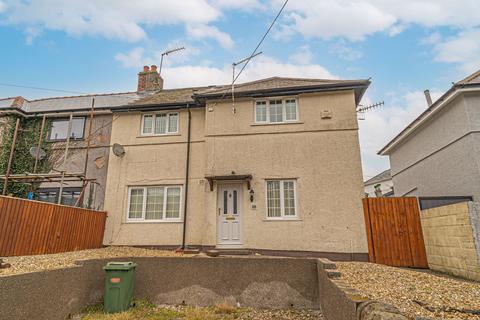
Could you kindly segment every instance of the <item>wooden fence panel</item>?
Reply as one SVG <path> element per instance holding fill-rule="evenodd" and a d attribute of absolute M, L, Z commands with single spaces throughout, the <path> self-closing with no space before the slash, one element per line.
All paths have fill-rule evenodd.
<path fill-rule="evenodd" d="M 12 256 L 55 253 L 87 249 L 98 248 L 102 247 L 106 216 L 106 212 L 40 202 L 16 198 L 0 196 L 0 256 Z"/>
<path fill-rule="evenodd" d="M 400 267 L 407 267 L 428 268 L 428 265 L 420 220 L 420 215 L 417 198 L 411 197 L 404 197 L 400 198 L 367 198 L 363 199 L 364 214 L 365 220 L 369 252 L 369 260 L 376 263 Z"/>

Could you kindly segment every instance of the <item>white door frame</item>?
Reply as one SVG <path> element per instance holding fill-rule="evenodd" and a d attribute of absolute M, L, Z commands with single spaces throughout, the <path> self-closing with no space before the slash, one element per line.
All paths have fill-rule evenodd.
<path fill-rule="evenodd" d="M 217 248 L 242 248 L 244 244 L 243 236 L 244 236 L 243 228 L 244 214 L 244 200 L 243 196 L 244 182 L 229 181 L 224 183 L 220 182 L 217 182 L 217 195 L 216 208 L 217 234 L 216 236 Z M 224 214 L 223 207 L 223 192 L 229 188 L 238 190 L 237 209 L 237 214 L 233 215 L 231 211 L 232 209 L 227 207 L 228 209 L 227 215 Z M 232 226 L 234 222 L 239 223 L 238 240 L 231 240 L 233 239 L 226 240 L 222 239 L 222 223 L 224 227 L 227 221 L 229 230 L 228 234 L 231 239 L 232 233 Z"/>

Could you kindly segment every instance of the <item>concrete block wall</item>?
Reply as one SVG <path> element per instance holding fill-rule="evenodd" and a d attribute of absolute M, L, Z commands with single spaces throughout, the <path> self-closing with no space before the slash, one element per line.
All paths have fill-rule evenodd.
<path fill-rule="evenodd" d="M 480 281 L 479 231 L 480 227 L 478 213 L 476 206 L 473 202 L 465 202 L 456 204 L 424 210 L 421 213 L 421 221 L 429 266 L 433 270 L 443 272 L 468 279 Z"/>

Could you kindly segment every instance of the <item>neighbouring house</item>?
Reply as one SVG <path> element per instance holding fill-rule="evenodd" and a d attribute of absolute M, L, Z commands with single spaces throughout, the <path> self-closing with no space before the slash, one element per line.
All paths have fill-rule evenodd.
<path fill-rule="evenodd" d="M 114 119 L 111 130 L 111 143 L 115 145 L 115 153 L 111 151 L 108 161 L 108 172 L 104 208 L 109 212 L 103 244 L 114 245 L 154 246 L 164 248 L 190 247 L 232 249 L 245 249 L 272 254 L 329 256 L 336 259 L 367 260 L 367 246 L 362 206 L 363 189 L 356 108 L 362 96 L 370 84 L 370 80 L 336 80 L 302 79 L 274 77 L 236 85 L 232 99 L 231 86 L 221 86 L 160 90 L 151 96 L 112 110 Z"/>
<path fill-rule="evenodd" d="M 389 197 L 393 196 L 394 192 L 394 188 L 392 179 L 390 169 L 388 169 L 371 178 L 364 182 L 365 197 Z"/>
<path fill-rule="evenodd" d="M 422 209 L 474 199 L 478 204 L 480 197 L 480 70 L 455 84 L 433 104 L 427 89 L 426 94 L 428 108 L 384 147 L 378 153 L 389 156 L 392 176 L 396 196 L 419 196 Z"/>
<path fill-rule="evenodd" d="M 162 87 L 155 65 L 151 69 L 147 67 L 140 73 L 137 91 L 133 92 L 58 97 L 30 100 L 19 97 L 0 99 L 0 178 L 0 190 L 2 190 L 6 172 L 16 118 L 21 119 L 18 137 L 13 156 L 13 163 L 6 193 L 26 197 L 26 192 L 32 191 L 35 200 L 72 205 L 78 204 L 85 207 L 96 209 L 103 209 L 110 145 L 111 125 L 115 121 L 110 110 L 150 95 Z M 45 120 L 41 148 L 45 153 L 45 158 L 38 161 L 38 168 L 33 172 L 36 152 L 30 153 L 30 148 L 37 147 L 44 116 Z M 67 154 L 66 149 L 70 116 L 72 119 Z M 60 177 L 62 170 L 67 174 L 62 185 Z M 87 160 L 87 149 L 88 139 L 90 142 Z M 66 153 L 67 157 L 66 166 L 63 166 Z M 95 99 L 92 119 L 92 103 Z M 93 123 L 90 131 L 90 119 Z M 86 178 L 82 181 L 79 177 Z M 23 176 L 26 172 L 29 176 Z"/>

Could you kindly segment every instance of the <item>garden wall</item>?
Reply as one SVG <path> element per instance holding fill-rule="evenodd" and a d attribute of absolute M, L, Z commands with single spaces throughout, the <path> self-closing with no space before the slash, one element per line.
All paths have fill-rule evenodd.
<path fill-rule="evenodd" d="M 108 261 L 133 261 L 138 264 L 135 274 L 135 284 L 134 295 L 136 299 L 144 298 L 156 304 L 184 304 L 198 306 L 207 306 L 223 303 L 244 307 L 276 309 L 281 308 L 316 309 L 321 308 L 326 320 L 358 320 L 386 319 L 407 320 L 394 307 L 374 301 L 370 301 L 338 279 L 340 273 L 335 270 L 335 264 L 325 259 L 268 258 L 262 257 L 227 257 L 209 258 L 155 257 L 153 258 L 131 258 L 92 260 L 81 262 L 76 267 L 0 277 L 0 316 L 2 320 L 35 319 L 63 320 L 74 314 L 79 314 L 85 307 L 102 302 L 104 286 L 104 276 L 102 268 Z"/>
<path fill-rule="evenodd" d="M 318 308 L 318 293 L 317 266 L 316 259 L 263 258 L 198 258 L 129 258 L 85 261 L 81 266 L 64 269 L 0 277 L 0 306 L 2 320 L 17 319 L 65 319 L 69 315 L 78 313 L 88 305 L 101 302 L 103 296 L 104 280 L 102 266 L 109 261 L 135 261 L 138 265 L 135 276 L 135 298 L 145 298 L 157 304 L 183 304 L 205 306 L 226 302 L 235 305 L 239 304 L 244 307 L 267 308 Z"/>
<path fill-rule="evenodd" d="M 479 261 L 480 239 L 480 220 L 474 202 L 464 202 L 425 210 L 421 211 L 421 220 L 429 267 L 433 270 L 439 271 L 474 280 L 480 281 L 480 265 Z"/>

